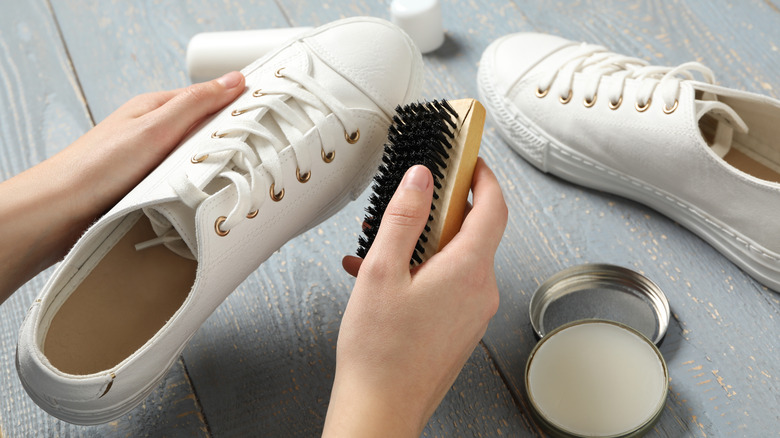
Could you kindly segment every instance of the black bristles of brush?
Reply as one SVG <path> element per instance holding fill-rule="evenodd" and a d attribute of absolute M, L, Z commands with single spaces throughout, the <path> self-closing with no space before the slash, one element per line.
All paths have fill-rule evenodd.
<path fill-rule="evenodd" d="M 372 187 L 373 193 L 369 199 L 370 204 L 367 208 L 363 228 L 363 236 L 359 237 L 357 254 L 361 259 L 365 257 L 375 238 L 384 213 L 389 202 L 407 170 L 418 163 L 425 166 L 432 172 L 434 183 L 434 199 L 438 199 L 437 190 L 442 189 L 441 181 L 444 177 L 442 172 L 447 168 L 448 150 L 452 148 L 451 140 L 454 136 L 458 115 L 446 100 L 416 103 L 397 107 L 393 122 L 388 132 L 388 141 L 384 147 L 384 155 Z M 426 233 L 431 229 L 427 224 L 418 241 L 410 263 L 421 263 L 424 249 L 420 244 L 427 241 Z M 429 215 L 429 223 L 434 217 Z"/>

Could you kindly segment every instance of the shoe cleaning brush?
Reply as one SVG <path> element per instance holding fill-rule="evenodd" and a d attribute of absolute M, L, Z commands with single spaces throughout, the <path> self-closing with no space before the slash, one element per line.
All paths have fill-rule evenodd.
<path fill-rule="evenodd" d="M 388 141 L 385 145 L 382 163 L 375 177 L 363 227 L 363 235 L 359 238 L 357 255 L 364 259 L 375 238 L 386 207 L 407 170 L 414 165 L 421 164 L 427 167 L 433 175 L 434 187 L 433 199 L 427 224 L 417 243 L 410 263 L 414 265 L 422 263 L 446 245 L 459 230 L 462 222 L 478 154 L 485 118 L 485 108 L 475 99 L 462 99 L 449 102 L 445 100 L 410 104 L 403 107 L 398 107 L 388 134 Z"/>

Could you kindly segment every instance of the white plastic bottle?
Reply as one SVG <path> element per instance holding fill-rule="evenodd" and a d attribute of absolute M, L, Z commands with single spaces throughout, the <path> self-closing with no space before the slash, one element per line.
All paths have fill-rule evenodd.
<path fill-rule="evenodd" d="M 186 60 L 188 75 L 193 83 L 214 79 L 234 70 L 240 70 L 257 59 L 271 52 L 297 36 L 301 35 L 312 28 L 308 27 L 294 27 L 288 28 L 215 32 L 199 33 L 192 37 L 187 47 Z"/>

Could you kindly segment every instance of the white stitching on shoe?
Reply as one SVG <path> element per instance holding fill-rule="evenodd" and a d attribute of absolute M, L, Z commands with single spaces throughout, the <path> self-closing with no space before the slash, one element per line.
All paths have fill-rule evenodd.
<path fill-rule="evenodd" d="M 774 262 L 780 262 L 780 257 L 773 255 L 762 249 L 758 248 L 744 239 L 736 235 L 720 225 L 714 222 L 699 211 L 691 206 L 667 194 L 662 193 L 651 186 L 645 184 L 630 177 L 625 176 L 621 176 L 621 179 L 643 189 L 651 192 L 658 197 L 666 200 L 678 206 L 703 219 L 707 224 L 733 239 L 747 249 Z M 548 144 L 559 153 L 571 159 L 587 165 L 593 166 L 593 164 L 585 159 L 573 155 L 567 151 L 561 149 L 552 143 Z M 610 175 L 616 176 L 615 172 L 609 172 Z"/>

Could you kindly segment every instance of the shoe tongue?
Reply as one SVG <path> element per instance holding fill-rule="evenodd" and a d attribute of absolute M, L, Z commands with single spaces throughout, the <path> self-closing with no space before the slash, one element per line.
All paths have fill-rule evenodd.
<path fill-rule="evenodd" d="M 143 209 L 158 237 L 149 241 L 138 243 L 135 249 L 139 250 L 159 244 L 164 244 L 168 249 L 185 258 L 197 261 L 197 244 L 195 236 L 195 211 L 180 201 L 172 201 Z"/>
<path fill-rule="evenodd" d="M 732 145 L 734 130 L 744 134 L 748 132 L 748 127 L 742 119 L 733 108 L 726 104 L 717 100 L 717 95 L 709 92 L 703 92 L 700 98 L 695 100 L 696 118 L 705 141 L 710 145 L 712 151 L 722 159 L 730 150 Z"/>
<path fill-rule="evenodd" d="M 272 111 L 269 111 L 261 117 L 258 123 L 267 129 L 277 138 L 281 140 L 280 144 L 274 144 L 277 153 L 280 153 L 283 148 L 287 145 L 295 142 L 302 137 L 307 130 L 314 126 L 313 118 L 319 111 L 304 103 L 298 101 L 292 97 L 288 97 L 284 102 L 290 112 L 295 114 L 304 123 L 301 125 L 295 125 L 291 123 Z M 254 136 L 250 135 L 247 140 L 249 144 L 256 148 L 258 146 L 256 142 L 268 143 L 267 139 L 259 139 Z"/>

